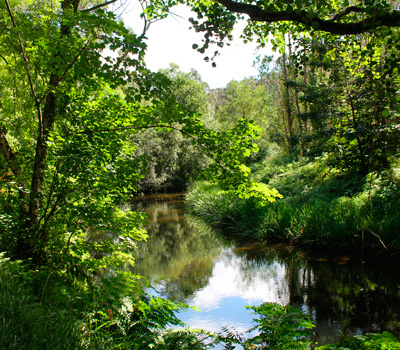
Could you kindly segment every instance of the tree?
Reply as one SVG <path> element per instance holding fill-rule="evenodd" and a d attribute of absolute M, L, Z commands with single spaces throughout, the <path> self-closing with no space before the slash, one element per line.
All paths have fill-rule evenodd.
<path fill-rule="evenodd" d="M 354 6 L 349 2 L 337 3 L 333 4 L 328 1 L 324 3 L 302 2 L 289 2 L 273 1 L 266 4 L 260 4 L 255 1 L 248 1 L 238 2 L 231 0 L 215 0 L 221 5 L 229 11 L 235 13 L 248 15 L 251 21 L 256 22 L 263 22 L 269 24 L 279 22 L 292 22 L 300 28 L 308 30 L 310 29 L 342 35 L 351 34 L 359 34 L 382 27 L 399 27 L 400 11 L 391 7 L 395 2 L 378 1 L 380 2 L 371 1 L 363 2 L 362 4 Z"/>
<path fill-rule="evenodd" d="M 271 145 L 271 141 L 275 136 L 272 131 L 275 127 L 276 115 L 276 111 L 273 99 L 273 90 L 261 79 L 250 78 L 240 81 L 231 81 L 226 88 L 211 91 L 215 100 L 215 114 L 216 126 L 222 130 L 227 130 L 242 119 L 253 121 L 262 131 L 262 135 L 256 142 L 261 151 L 248 160 L 253 162 L 260 157 L 265 156 Z"/>
<path fill-rule="evenodd" d="M 393 48 L 389 49 L 387 40 L 381 32 L 371 36 L 364 36 L 355 41 L 345 38 L 326 37 L 316 36 L 312 39 L 298 38 L 294 42 L 297 48 L 293 57 L 299 77 L 307 75 L 303 82 L 292 82 L 292 88 L 302 91 L 300 99 L 305 107 L 298 117 L 305 122 L 309 121 L 312 127 L 308 132 L 299 132 L 299 137 L 307 146 L 309 154 L 319 154 L 329 151 L 333 163 L 341 169 L 365 173 L 374 170 L 380 170 L 388 167 L 390 157 L 394 156 L 398 150 L 396 139 L 398 135 L 397 129 L 399 89 L 396 82 L 399 74 L 392 61 L 397 50 Z"/>
<path fill-rule="evenodd" d="M 400 25 L 400 13 L 397 0 L 382 0 L 378 1 L 370 0 L 354 4 L 346 0 L 334 3 L 329 1 L 319 2 L 307 1 L 289 1 L 273 0 L 266 2 L 262 2 L 251 0 L 236 1 L 232 0 L 217 0 L 208 2 L 200 1 L 186 1 L 180 0 L 170 1 L 160 6 L 159 1 L 155 0 L 151 3 L 149 13 L 155 17 L 165 16 L 165 11 L 178 4 L 186 3 L 197 15 L 197 19 L 190 19 L 196 31 L 204 32 L 204 39 L 201 45 L 196 44 L 192 46 L 203 54 L 212 44 L 216 44 L 221 48 L 224 44 L 226 39 L 231 40 L 233 27 L 240 20 L 247 19 L 247 25 L 243 32 L 245 40 L 253 41 L 255 37 L 262 46 L 270 39 L 269 35 L 278 37 L 287 33 L 308 33 L 312 35 L 317 32 L 322 32 L 337 35 L 354 35 L 377 32 L 393 28 L 395 31 Z M 219 51 L 215 51 L 211 60 L 217 55 Z M 206 56 L 205 60 L 209 61 L 210 57 Z"/>
<path fill-rule="evenodd" d="M 377 122 L 380 114 L 381 121 L 389 117 L 394 121 L 398 119 L 397 109 L 399 104 L 399 93 L 397 80 L 398 64 L 395 57 L 400 49 L 399 40 L 400 12 L 397 0 L 370 1 L 359 3 L 352 3 L 346 0 L 335 2 L 286 1 L 274 0 L 262 3 L 250 0 L 237 1 L 231 0 L 216 0 L 211 2 L 193 1 L 185 3 L 196 13 L 197 17 L 189 19 L 196 31 L 205 33 L 201 44 L 194 44 L 193 48 L 202 54 L 211 49 L 213 66 L 219 50 L 232 38 L 233 27 L 240 21 L 247 19 L 247 25 L 241 33 L 245 41 L 257 40 L 261 47 L 271 40 L 274 48 L 282 53 L 282 70 L 285 82 L 282 97 L 282 109 L 285 120 L 285 132 L 290 140 L 296 144 L 300 134 L 309 137 L 311 123 L 306 117 L 310 104 L 300 102 L 301 86 L 307 85 L 311 72 L 304 70 L 308 67 L 315 72 L 321 71 L 299 60 L 300 51 L 304 58 L 308 57 L 297 44 L 302 40 L 307 40 L 329 44 L 334 42 L 343 47 L 338 50 L 347 58 L 342 57 L 338 60 L 349 66 L 352 59 L 354 64 L 347 72 L 352 75 L 363 70 L 369 74 L 371 78 L 366 80 L 374 92 L 369 97 L 374 100 L 379 94 L 377 101 L 382 102 L 377 110 L 373 109 L 375 117 L 371 117 L 376 125 L 374 133 L 382 122 Z M 382 154 L 386 152 L 372 139 L 354 133 L 355 139 L 346 143 L 350 148 L 357 149 L 358 154 L 355 168 L 362 169 L 363 173 L 369 170 L 367 149 L 372 147 Z M 364 122 L 357 120 L 356 111 L 363 103 L 364 116 L 370 115 L 365 98 L 355 105 L 353 95 L 351 109 L 354 113 L 351 121 L 353 129 L 358 130 Z M 387 127 L 379 136 L 381 145 L 385 144 Z M 289 44 L 289 52 L 285 51 L 285 36 L 298 47 Z M 166 6 L 166 10 L 175 5 L 184 1 L 171 1 Z M 379 69 L 381 83 L 375 77 L 373 69 Z M 394 124 L 390 124 L 390 134 L 396 133 L 393 128 Z M 290 63 L 294 60 L 298 60 L 296 68 Z M 380 54 L 383 58 L 378 65 L 377 58 Z M 301 70 L 304 78 L 296 76 Z M 212 48 L 213 44 L 218 47 L 216 51 Z M 329 79 L 329 73 L 325 72 L 326 78 Z M 385 163 L 384 157 L 378 162 Z M 210 57 L 206 55 L 205 60 L 209 61 Z M 351 57 L 345 54 L 351 52 Z M 385 82 L 381 79 L 385 75 Z"/>
<path fill-rule="evenodd" d="M 7 216 L 2 218 L 13 225 L 3 225 L 2 242 L 14 257 L 32 260 L 32 266 L 44 263 L 46 248 L 58 242 L 60 251 L 70 249 L 73 233 L 66 239 L 69 228 L 56 220 L 64 215 L 76 222 L 76 233 L 82 229 L 79 223 L 86 221 L 71 209 L 85 206 L 86 216 L 95 208 L 88 203 L 82 204 L 82 196 L 102 196 L 96 188 L 100 182 L 106 188 L 111 186 L 112 178 L 102 179 L 108 173 L 117 173 L 124 165 L 122 159 L 127 155 L 116 156 L 126 148 L 124 139 L 118 136 L 124 132 L 116 130 L 117 119 L 109 116 L 106 111 L 112 114 L 114 108 L 121 105 L 116 95 L 108 92 L 138 75 L 145 47 L 142 37 L 132 34 L 110 13 L 103 10 L 105 4 L 84 8 L 78 0 L 51 4 L 46 2 L 34 4 L 27 2 L 2 3 L 0 15 L 2 32 L 1 73 L 3 82 L 1 107 L 2 121 L 0 144 L 2 152 L 7 192 L 5 202 Z M 118 143 L 104 142 L 100 145 L 97 140 L 100 136 L 87 128 L 87 123 L 92 126 L 114 128 L 111 134 L 118 139 Z M 127 55 L 123 66 L 119 58 L 112 58 L 111 52 L 120 49 Z M 113 170 L 98 172 L 94 178 L 92 173 L 113 163 Z M 141 167 L 138 171 L 132 172 L 132 177 L 137 179 Z M 101 52 L 107 48 L 111 51 L 102 57 Z M 95 152 L 101 153 L 96 159 L 91 158 Z M 133 74 L 127 74 L 131 68 L 137 71 Z M 96 100 L 96 94 L 101 96 Z"/>
<path fill-rule="evenodd" d="M 167 130 L 157 131 L 153 129 L 147 129 L 135 135 L 132 141 L 139 146 L 135 155 L 139 157 L 145 155 L 148 159 L 146 173 L 144 177 L 139 184 L 140 190 L 153 192 L 164 191 L 184 191 L 189 183 L 194 180 L 207 166 L 209 161 L 204 150 L 196 144 L 192 144 L 190 140 L 178 130 Z M 210 125 L 210 106 L 207 93 L 208 86 L 201 79 L 197 71 L 193 69 L 188 73 L 179 70 L 179 66 L 175 64 L 171 64 L 169 69 L 165 69 L 158 71 L 169 80 L 169 88 L 176 98 L 177 102 L 188 108 L 189 110 L 199 114 L 202 121 L 205 125 Z M 178 129 L 181 126 L 177 123 L 174 128 Z"/>
<path fill-rule="evenodd" d="M 231 81 L 225 89 L 224 100 L 221 104 L 218 105 L 216 110 L 217 118 L 222 125 L 223 123 L 227 127 L 234 124 L 241 119 L 255 120 L 260 119 L 267 113 L 269 108 L 266 94 L 262 86 L 254 79 L 247 79 L 240 81 Z"/>
<path fill-rule="evenodd" d="M 134 192 L 145 168 L 144 157 L 137 157 L 136 148 L 131 142 L 132 134 L 144 129 L 176 129 L 206 150 L 213 162 L 207 176 L 224 182 L 226 186 L 239 186 L 248 180 L 248 169 L 241 164 L 254 148 L 253 141 L 259 131 L 251 124 L 243 121 L 227 133 L 219 133 L 205 128 L 197 114 L 178 102 L 165 75 L 150 73 L 143 65 L 143 56 L 146 48 L 144 33 L 138 35 L 130 32 L 117 18 L 115 12 L 104 10 L 107 3 L 73 1 L 49 2 L 13 2 L 12 6 L 5 0 L 0 6 L 0 27 L 1 31 L 0 66 L 1 91 L 0 102 L 1 124 L 0 145 L 1 153 L 1 187 L 0 246 L 13 258 L 23 260 L 36 270 L 45 265 L 59 272 L 64 269 L 84 274 L 108 265 L 116 265 L 123 259 L 132 262 L 132 256 L 126 253 L 134 246 L 134 241 L 145 236 L 141 227 L 143 214 L 120 210 L 118 206 Z M 105 233 L 101 241 L 89 239 L 88 233 L 96 227 Z"/>

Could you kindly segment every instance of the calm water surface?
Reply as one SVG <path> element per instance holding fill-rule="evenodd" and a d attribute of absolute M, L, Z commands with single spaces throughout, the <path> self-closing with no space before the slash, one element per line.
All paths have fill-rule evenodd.
<path fill-rule="evenodd" d="M 388 329 L 396 334 L 400 328 L 400 288 L 400 265 L 395 261 L 384 261 L 377 259 L 361 264 L 360 257 L 311 255 L 284 245 L 269 246 L 259 243 L 239 243 L 229 242 L 215 234 L 200 229 L 185 214 L 183 195 L 176 194 L 149 196 L 135 199 L 132 205 L 135 210 L 144 211 L 149 215 L 148 231 L 149 239 L 139 245 L 134 272 L 147 277 L 154 288 L 152 293 L 173 300 L 181 301 L 200 308 L 202 312 L 190 311 L 178 315 L 187 325 L 219 332 L 223 326 L 234 327 L 237 331 L 244 332 L 253 326 L 251 311 L 246 309 L 245 305 L 258 305 L 264 302 L 277 302 L 284 305 L 289 303 L 311 314 L 315 322 L 319 345 L 337 341 L 342 333 L 347 335 L 381 331 Z"/>

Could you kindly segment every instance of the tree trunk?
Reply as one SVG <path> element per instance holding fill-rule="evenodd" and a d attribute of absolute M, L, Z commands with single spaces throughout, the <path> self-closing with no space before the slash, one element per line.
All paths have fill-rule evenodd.
<path fill-rule="evenodd" d="M 38 226 L 41 213 L 41 199 L 45 177 L 46 166 L 48 145 L 47 144 L 49 135 L 53 128 L 56 114 L 56 109 L 57 97 L 54 90 L 58 87 L 60 80 L 60 76 L 54 73 L 50 75 L 49 84 L 49 90 L 44 100 L 43 113 L 40 105 L 37 106 L 38 112 L 38 134 L 36 142 L 35 156 L 28 202 L 29 204 L 29 212 L 26 218 L 24 225 L 27 232 L 22 233 L 26 238 L 17 242 L 16 254 L 22 258 L 31 258 L 34 265 L 38 264 L 42 258 L 43 244 L 39 241 L 45 239 L 45 234 L 41 237 L 40 229 Z M 63 11 L 73 5 L 74 12 L 78 10 L 79 0 L 65 0 L 61 3 Z M 60 32 L 62 36 L 70 36 L 70 27 L 61 22 Z M 60 55 L 60 53 L 55 53 L 54 58 Z"/>
<path fill-rule="evenodd" d="M 292 139 L 294 135 L 293 128 L 293 122 L 292 109 L 290 95 L 290 89 L 287 83 L 289 77 L 287 63 L 291 58 L 287 59 L 285 50 L 282 56 L 283 61 L 282 65 L 282 69 L 283 77 L 285 82 L 283 94 L 283 103 L 285 114 L 287 135 L 285 136 L 288 141 L 288 148 L 291 153 L 293 148 L 292 145 Z M 289 38 L 289 47 L 290 45 L 290 36 Z"/>

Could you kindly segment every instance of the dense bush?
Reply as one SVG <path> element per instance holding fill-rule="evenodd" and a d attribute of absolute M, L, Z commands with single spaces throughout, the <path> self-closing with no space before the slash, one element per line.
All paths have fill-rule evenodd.
<path fill-rule="evenodd" d="M 193 144 L 179 132 L 175 130 L 171 130 L 157 131 L 153 129 L 148 129 L 136 135 L 132 142 L 139 146 L 135 155 L 136 158 L 145 157 L 147 161 L 147 165 L 144 177 L 138 184 L 140 191 L 145 192 L 182 192 L 186 190 L 188 184 L 194 180 L 199 174 L 209 164 L 209 160 L 199 147 Z"/>
<path fill-rule="evenodd" d="M 173 330 L 170 326 L 184 326 L 176 314 L 180 311 L 187 309 L 187 305 L 149 296 L 138 290 L 138 285 L 129 273 L 118 273 L 114 276 L 99 278 L 85 282 L 77 280 L 73 283 L 62 276 L 47 275 L 43 280 L 39 277 L 35 279 L 31 279 L 31 271 L 27 271 L 19 262 L 11 262 L 0 254 L 0 349 L 19 350 L 69 349 L 73 350 L 86 349 L 94 350 L 119 349 L 204 349 L 208 347 L 205 334 L 187 329 Z M 176 347 L 181 342 L 184 346 Z M 214 338 L 207 342 L 212 343 Z"/>

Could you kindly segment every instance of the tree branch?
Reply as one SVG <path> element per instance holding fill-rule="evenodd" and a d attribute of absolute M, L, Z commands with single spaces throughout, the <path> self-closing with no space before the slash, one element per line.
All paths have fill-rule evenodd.
<path fill-rule="evenodd" d="M 91 37 L 89 37 L 86 43 L 80 50 L 77 55 L 74 59 L 68 66 L 63 73 L 61 77 L 57 79 L 57 83 L 55 84 L 51 84 L 49 88 L 47 90 L 43 95 L 39 103 L 42 103 L 45 98 L 46 98 L 47 94 L 55 88 L 65 77 L 68 71 L 74 66 L 77 61 L 89 44 L 91 40 Z"/>
<path fill-rule="evenodd" d="M 0 54 L 0 58 L 2 58 L 6 64 L 7 65 L 9 65 L 8 61 L 4 58 L 6 57 L 4 57 L 1 55 Z"/>
<path fill-rule="evenodd" d="M 364 13 L 367 11 L 364 9 L 356 6 L 352 6 L 345 9 L 345 10 L 335 15 L 331 20 L 332 21 L 336 21 L 347 15 L 351 13 Z"/>
<path fill-rule="evenodd" d="M 330 20 L 321 19 L 315 12 L 305 10 L 289 12 L 290 11 L 267 11 L 258 6 L 250 4 L 237 2 L 230 0 L 215 0 L 232 12 L 237 13 L 245 14 L 249 16 L 251 21 L 271 23 L 287 21 L 302 24 L 315 30 L 327 32 L 334 34 L 344 35 L 349 34 L 360 34 L 366 31 L 382 27 L 400 27 L 400 11 L 398 10 L 387 12 L 381 15 L 371 15 L 359 21 L 344 23 L 336 21 L 335 17 Z M 360 13 L 365 12 L 362 8 L 354 7 L 350 7 L 343 12 L 339 14 L 339 19 L 345 15 L 352 12 L 356 12 Z"/>
<path fill-rule="evenodd" d="M 43 133 L 43 128 L 42 115 L 40 107 L 40 102 L 37 97 L 34 87 L 32 78 L 30 70 L 29 63 L 19 31 L 17 34 L 24 61 L 31 90 L 38 112 L 39 120 L 39 127 L 40 133 Z M 12 13 L 11 8 L 8 2 L 8 0 L 5 0 L 6 6 L 14 28 L 17 28 L 17 26 Z"/>
<path fill-rule="evenodd" d="M 22 42 L 21 36 L 18 31 L 17 34 L 20 46 L 25 64 L 26 69 L 32 94 L 34 98 L 36 103 L 38 103 L 38 100 L 35 92 L 31 75 L 28 60 L 24 46 Z M 14 28 L 17 28 L 17 26 L 12 13 L 8 0 L 5 0 L 6 6 Z"/>
<path fill-rule="evenodd" d="M 105 2 L 105 3 L 94 6 L 93 7 L 88 9 L 82 10 L 84 12 L 90 12 L 95 10 L 106 6 L 116 2 L 118 0 L 111 0 L 107 2 Z"/>

